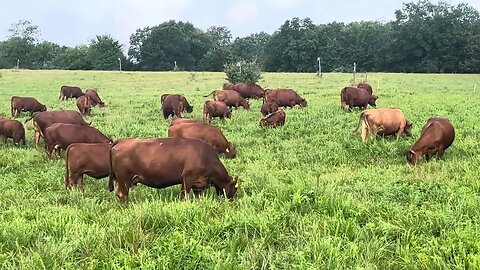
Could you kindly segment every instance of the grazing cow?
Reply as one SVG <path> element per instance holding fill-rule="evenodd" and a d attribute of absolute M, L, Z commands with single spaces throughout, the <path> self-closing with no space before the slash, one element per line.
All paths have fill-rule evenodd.
<path fill-rule="evenodd" d="M 357 88 L 362 88 L 366 90 L 367 90 L 367 91 L 371 96 L 373 93 L 373 91 L 372 86 L 366 83 L 359 83 L 357 86 Z"/>
<path fill-rule="evenodd" d="M 98 179 L 104 178 L 109 175 L 109 155 L 111 144 L 109 143 L 73 143 L 66 148 L 65 155 L 66 170 L 65 177 L 65 185 L 66 189 L 71 189 L 72 186 L 76 186 L 83 191 L 83 175 L 86 174 L 91 177 Z"/>
<path fill-rule="evenodd" d="M 261 112 L 264 117 L 267 115 L 272 113 L 278 110 L 279 107 L 277 103 L 275 102 L 270 102 L 264 103 L 261 108 Z"/>
<path fill-rule="evenodd" d="M 211 123 L 211 119 L 214 117 L 219 117 L 223 122 L 225 118 L 231 118 L 231 111 L 224 102 L 218 101 L 206 101 L 204 104 L 203 117 L 203 121 L 208 121 L 208 123 Z"/>
<path fill-rule="evenodd" d="M 24 145 L 26 144 L 25 134 L 25 130 L 23 126 L 19 121 L 15 120 L 11 120 L 0 117 L 0 139 L 3 135 L 3 141 L 6 145 L 8 137 L 13 139 L 14 146 L 18 146 L 21 142 L 23 146 Z"/>
<path fill-rule="evenodd" d="M 104 107 L 105 105 L 105 104 L 100 98 L 96 90 L 94 89 L 88 89 L 85 91 L 85 95 L 89 97 L 91 100 L 91 106 L 93 107 L 97 105 L 97 103 L 100 107 Z"/>
<path fill-rule="evenodd" d="M 90 97 L 86 95 L 83 95 L 77 99 L 76 104 L 79 110 L 79 112 L 83 115 L 91 115 L 91 109 L 92 105 Z"/>
<path fill-rule="evenodd" d="M 373 107 L 376 107 L 376 101 L 379 97 L 369 94 L 367 90 L 363 88 L 346 87 L 341 90 L 340 98 L 341 96 L 341 108 L 348 108 L 349 112 L 355 107 L 359 107 L 360 109 L 365 110 L 369 104 Z"/>
<path fill-rule="evenodd" d="M 283 126 L 285 123 L 286 118 L 286 114 L 284 110 L 280 109 L 270 114 L 260 120 L 260 126 L 263 127 L 267 126 L 272 127 Z"/>
<path fill-rule="evenodd" d="M 192 187 L 195 195 L 199 195 L 204 190 L 210 186 L 214 186 L 218 196 L 224 194 L 228 199 L 233 198 L 237 190 L 237 180 L 229 175 L 214 149 L 206 142 L 196 139 L 174 138 L 155 138 L 151 139 L 127 139 L 116 141 L 110 151 L 110 165 L 109 190 L 113 191 L 116 185 L 116 194 L 121 202 L 128 203 L 129 188 L 139 183 L 155 188 L 163 188 L 182 183 L 181 198 L 186 199 Z"/>
<path fill-rule="evenodd" d="M 60 149 L 66 149 L 70 144 L 77 143 L 110 143 L 113 141 L 107 137 L 95 128 L 89 126 L 85 126 L 73 124 L 57 123 L 49 125 L 45 128 L 44 136 L 45 142 L 45 150 L 47 154 L 48 159 L 50 159 L 53 150 L 56 149 L 57 157 L 60 157 Z"/>
<path fill-rule="evenodd" d="M 182 113 L 185 111 L 189 113 L 193 112 L 193 106 L 192 105 L 191 107 L 187 100 L 183 95 L 173 94 L 165 94 L 161 96 L 161 100 L 162 110 L 165 120 L 166 119 L 170 116 L 181 117 L 179 118 L 183 117 Z"/>
<path fill-rule="evenodd" d="M 24 122 L 26 123 L 33 118 L 33 124 L 35 132 L 35 146 L 38 147 L 40 137 L 44 137 L 44 131 L 47 125 L 55 123 L 63 123 L 76 124 L 81 125 L 88 126 L 92 123 L 87 123 L 78 112 L 71 110 L 67 110 L 63 111 L 38 112 L 31 117 Z"/>
<path fill-rule="evenodd" d="M 250 107 L 249 102 L 244 98 L 237 91 L 231 90 L 214 90 L 209 94 L 203 97 L 207 97 L 212 94 L 213 94 L 213 99 L 216 101 L 220 101 L 225 103 L 229 108 L 234 107 L 238 110 L 238 106 L 242 106 L 243 108 L 248 110 Z"/>
<path fill-rule="evenodd" d="M 382 108 L 378 109 L 370 109 L 362 111 L 359 117 L 359 121 L 355 131 L 357 131 L 361 123 L 362 126 L 362 143 L 365 143 L 367 136 L 371 135 L 376 136 L 377 134 L 385 136 L 396 135 L 397 140 L 404 132 L 407 136 L 411 136 L 412 123 L 405 118 L 404 114 L 401 109 L 395 108 Z"/>
<path fill-rule="evenodd" d="M 296 105 L 298 104 L 302 107 L 306 107 L 307 105 L 307 101 L 303 98 L 302 98 L 292 89 L 267 89 L 266 91 L 265 89 L 264 103 L 273 102 L 277 103 L 279 107 L 288 107 L 292 108 Z"/>
<path fill-rule="evenodd" d="M 75 86 L 65 86 L 65 85 L 61 87 L 59 99 L 63 100 L 67 99 L 74 98 L 76 99 L 84 94 L 80 88 Z"/>
<path fill-rule="evenodd" d="M 263 98 L 264 96 L 264 92 L 263 88 L 256 84 L 237 83 L 231 84 L 232 83 L 227 83 L 223 85 L 223 90 L 234 90 L 240 93 L 240 95 L 244 98 L 251 98 L 256 99 Z"/>
<path fill-rule="evenodd" d="M 208 143 L 219 153 L 224 153 L 227 158 L 236 158 L 236 150 L 232 143 L 228 142 L 222 132 L 219 128 L 207 123 L 199 122 L 180 122 L 173 125 L 169 127 L 168 132 L 168 137 L 187 138 L 193 138 L 200 139 Z"/>
<path fill-rule="evenodd" d="M 181 118 L 176 118 L 171 120 L 173 121 L 171 122 L 170 127 L 177 124 L 184 123 L 202 123 L 202 121 L 197 120 L 193 119 Z"/>
<path fill-rule="evenodd" d="M 437 117 L 432 117 L 427 120 L 427 122 L 423 128 L 420 137 L 413 146 L 412 146 L 407 154 L 407 159 L 408 163 L 415 165 L 422 156 L 425 156 L 428 161 L 432 155 L 437 155 L 438 159 L 443 159 L 444 151 L 453 143 L 455 136 L 455 131 L 453 126 L 447 118 Z"/>
<path fill-rule="evenodd" d="M 42 112 L 47 110 L 46 106 L 37 101 L 35 98 L 27 97 L 21 97 L 13 96 L 11 99 L 11 113 L 12 117 L 19 117 L 17 116 L 22 112 L 30 112 L 31 116 L 34 112 Z"/>

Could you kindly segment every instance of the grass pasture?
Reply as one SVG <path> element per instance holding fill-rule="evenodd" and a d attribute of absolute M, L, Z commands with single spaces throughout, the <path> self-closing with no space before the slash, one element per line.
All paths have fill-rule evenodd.
<path fill-rule="evenodd" d="M 358 121 L 359 110 L 350 113 L 340 110 L 339 91 L 350 82 L 351 74 L 325 74 L 321 80 L 313 74 L 279 74 L 265 74 L 261 85 L 269 88 L 291 87 L 308 100 L 308 108 L 287 109 L 286 126 L 275 129 L 263 129 L 259 127 L 261 101 L 252 101 L 250 112 L 239 108 L 227 122 L 213 121 L 237 147 L 237 158 L 232 160 L 221 158 L 230 174 L 239 177 L 240 188 L 234 201 L 229 202 L 215 196 L 212 188 L 204 197 L 183 202 L 179 200 L 180 186 L 159 190 L 140 185 L 131 190 L 128 207 L 121 206 L 115 195 L 107 191 L 107 178 L 99 181 L 85 176 L 85 194 L 75 190 L 67 192 L 64 187 L 64 159 L 47 161 L 42 144 L 37 150 L 33 146 L 33 129 L 31 123 L 26 124 L 27 146 L 18 148 L 0 143 L 0 266 L 5 269 L 153 269 L 471 269 L 480 269 L 480 125 L 480 86 L 475 93 L 472 86 L 480 81 L 480 75 L 388 74 L 369 74 L 368 78 L 378 96 L 377 107 L 399 107 L 414 124 L 413 136 L 399 139 L 379 138 L 362 146 L 359 133 L 351 134 Z M 13 72 L 4 69 L 0 78 L 0 115 L 10 116 L 10 96 L 33 96 L 52 109 L 77 109 L 73 100 L 61 102 L 57 99 L 62 84 L 96 88 L 108 107 L 95 107 L 87 121 L 93 121 L 93 126 L 115 139 L 130 137 L 165 137 L 170 120 L 165 121 L 160 113 L 159 98 L 162 93 L 184 93 L 194 108 L 194 112 L 186 116 L 201 119 L 205 95 L 221 87 L 224 81 L 224 73 L 152 72 L 30 71 Z M 434 114 L 449 117 L 456 129 L 456 139 L 445 155 L 445 160 L 422 161 L 416 166 L 407 165 L 404 154 L 416 140 L 425 121 Z"/>

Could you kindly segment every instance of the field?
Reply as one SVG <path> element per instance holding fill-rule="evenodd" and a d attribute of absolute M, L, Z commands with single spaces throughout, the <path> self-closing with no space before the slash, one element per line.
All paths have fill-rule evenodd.
<path fill-rule="evenodd" d="M 26 124 L 27 146 L 18 148 L 0 143 L 0 266 L 5 269 L 126 269 L 130 268 L 197 269 L 480 269 L 480 143 L 480 87 L 473 92 L 473 85 L 480 82 L 480 75 L 388 74 L 369 74 L 368 79 L 378 96 L 377 107 L 400 107 L 414 124 L 413 137 L 377 138 L 362 146 L 359 133 L 352 133 L 358 122 L 359 110 L 350 113 L 340 110 L 339 91 L 351 82 L 351 74 L 333 74 L 318 79 L 314 74 L 264 74 L 263 87 L 292 87 L 308 100 L 307 108 L 287 109 L 286 126 L 275 129 L 259 128 L 261 100 L 252 101 L 250 112 L 239 108 L 226 123 L 213 121 L 237 147 L 237 158 L 232 160 L 220 157 L 230 174 L 239 177 L 240 188 L 234 201 L 217 198 L 212 188 L 202 198 L 179 201 L 180 186 L 159 190 L 140 185 L 131 190 L 127 208 L 121 205 L 114 194 L 107 191 L 107 179 L 98 180 L 86 177 L 84 194 L 77 190 L 66 191 L 64 185 L 64 159 L 47 161 L 42 145 L 36 150 L 33 145 L 33 129 L 31 123 Z M 204 96 L 224 83 L 224 73 L 158 73 L 63 71 L 19 71 L 2 70 L 0 81 L 0 115 L 10 116 L 10 96 L 15 95 L 36 97 L 50 109 L 77 109 L 73 101 L 58 101 L 59 88 L 63 84 L 97 88 L 107 107 L 95 107 L 87 121 L 113 139 L 131 137 L 165 137 L 170 120 L 165 121 L 160 113 L 159 96 L 163 93 L 184 93 L 194 107 L 194 112 L 186 116 L 201 120 Z M 449 117 L 456 129 L 456 141 L 446 152 L 444 160 L 421 161 L 416 167 L 406 164 L 405 153 L 417 138 L 426 119 L 434 115 Z"/>

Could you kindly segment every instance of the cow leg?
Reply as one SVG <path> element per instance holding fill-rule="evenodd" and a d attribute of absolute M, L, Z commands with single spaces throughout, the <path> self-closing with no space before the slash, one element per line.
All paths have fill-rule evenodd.
<path fill-rule="evenodd" d="M 186 200 L 188 199 L 188 195 L 192 187 L 193 181 L 193 179 L 189 177 L 184 177 L 183 179 L 182 186 L 181 195 L 180 195 L 182 200 Z"/>
<path fill-rule="evenodd" d="M 36 130 L 35 131 L 35 147 L 38 147 L 40 136 L 40 132 Z"/>
<path fill-rule="evenodd" d="M 443 159 L 445 158 L 443 157 L 444 155 L 445 150 L 443 149 L 439 149 L 437 153 L 437 155 L 438 159 L 444 160 Z"/>
<path fill-rule="evenodd" d="M 83 174 L 81 174 L 77 179 L 75 182 L 75 184 L 83 194 L 84 191 Z"/>
<path fill-rule="evenodd" d="M 400 137 L 403 133 L 404 132 L 404 128 L 401 128 L 397 131 L 396 136 L 396 140 L 398 141 Z"/>
<path fill-rule="evenodd" d="M 362 130 L 361 133 L 362 143 L 365 144 L 366 138 L 367 137 L 369 132 L 368 127 L 365 122 L 365 120 L 362 120 L 362 128 L 361 126 Z"/>
<path fill-rule="evenodd" d="M 47 157 L 50 161 L 51 157 L 51 154 L 53 150 L 53 146 L 49 146 L 48 144 L 45 144 L 45 149 L 47 156 Z"/>

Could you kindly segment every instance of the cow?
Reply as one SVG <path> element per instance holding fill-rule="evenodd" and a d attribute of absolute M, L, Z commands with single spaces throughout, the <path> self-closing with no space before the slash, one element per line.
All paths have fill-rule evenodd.
<path fill-rule="evenodd" d="M 172 119 L 172 121 L 170 125 L 170 127 L 177 124 L 184 123 L 201 123 L 203 122 L 195 119 L 179 118 L 174 118 L 176 119 Z"/>
<path fill-rule="evenodd" d="M 269 114 L 274 112 L 278 110 L 279 107 L 277 103 L 275 102 L 269 101 L 271 102 L 263 103 L 261 108 L 261 112 L 264 117 Z"/>
<path fill-rule="evenodd" d="M 265 92 L 264 99 L 264 103 L 273 102 L 277 103 L 279 107 L 288 107 L 292 108 L 296 105 L 299 105 L 301 107 L 306 107 L 307 105 L 307 101 L 303 98 L 298 95 L 293 89 L 266 89 Z"/>
<path fill-rule="evenodd" d="M 267 126 L 272 127 L 283 126 L 285 123 L 286 118 L 286 114 L 284 110 L 282 109 L 280 109 L 264 117 L 260 120 L 260 126 L 263 127 Z"/>
<path fill-rule="evenodd" d="M 75 98 L 76 99 L 84 94 L 80 88 L 75 86 L 65 86 L 65 85 L 61 87 L 59 99 L 64 100 L 66 99 L 67 100 L 71 98 Z"/>
<path fill-rule="evenodd" d="M 183 95 L 173 94 L 165 94 L 161 96 L 161 106 L 164 118 L 166 119 L 170 116 L 174 117 L 183 117 L 182 113 L 185 111 L 190 114 L 193 110 L 193 106 L 190 105 L 187 100 Z"/>
<path fill-rule="evenodd" d="M 3 141 L 5 145 L 6 144 L 8 138 L 12 138 L 15 146 L 19 146 L 20 144 L 25 145 L 26 143 L 25 135 L 25 131 L 24 126 L 19 122 L 20 121 L 7 119 L 0 117 L 0 138 L 3 137 Z"/>
<path fill-rule="evenodd" d="M 203 121 L 210 123 L 211 123 L 211 119 L 215 117 L 219 117 L 223 122 L 225 118 L 231 118 L 231 111 L 225 103 L 220 101 L 206 101 L 204 104 L 203 117 Z"/>
<path fill-rule="evenodd" d="M 345 87 L 341 91 L 340 95 L 341 99 L 341 107 L 346 109 L 348 105 L 348 111 L 352 111 L 353 107 L 358 107 L 362 110 L 366 109 L 368 105 L 370 105 L 375 108 L 376 106 L 376 101 L 379 97 L 369 94 L 367 90 L 363 88 Z"/>
<path fill-rule="evenodd" d="M 65 180 L 65 186 L 68 191 L 74 186 L 76 186 L 83 191 L 83 175 L 86 174 L 91 177 L 98 179 L 108 177 L 109 173 L 109 156 L 111 145 L 110 143 L 73 143 L 68 146 L 65 151 L 65 161 L 66 165 Z"/>
<path fill-rule="evenodd" d="M 46 106 L 37 101 L 35 98 L 27 97 L 23 97 L 13 96 L 11 99 L 11 114 L 13 118 L 18 117 L 21 111 L 22 112 L 30 112 L 30 115 L 33 115 L 34 112 L 42 112 L 47 110 Z"/>
<path fill-rule="evenodd" d="M 450 146 L 451 146 L 455 138 L 455 131 L 453 126 L 447 118 L 439 117 L 430 117 L 422 129 L 420 137 L 410 149 L 406 156 L 408 163 L 415 165 L 423 155 L 428 161 L 432 155 L 437 155 L 438 159 L 443 159 L 444 151 Z"/>
<path fill-rule="evenodd" d="M 35 146 L 38 147 L 40 137 L 44 137 L 44 131 L 47 125 L 55 123 L 63 123 L 76 124 L 81 125 L 88 126 L 92 123 L 87 123 L 78 112 L 71 110 L 67 110 L 63 111 L 52 111 L 38 112 L 24 122 L 26 123 L 33 118 L 33 125 L 35 132 Z"/>
<path fill-rule="evenodd" d="M 234 90 L 240 93 L 240 95 L 244 98 L 251 98 L 256 99 L 263 98 L 264 96 L 264 92 L 263 88 L 256 84 L 238 83 L 233 83 L 235 84 L 229 83 L 225 83 L 223 86 L 223 90 Z"/>
<path fill-rule="evenodd" d="M 213 98 L 215 101 L 219 101 L 223 102 L 230 108 L 235 107 L 235 109 L 238 109 L 238 106 L 242 106 L 243 108 L 248 110 L 250 107 L 249 102 L 244 98 L 238 92 L 234 90 L 214 90 L 209 94 L 203 97 L 208 97 L 208 96 L 213 94 Z"/>
<path fill-rule="evenodd" d="M 85 92 L 85 96 L 88 96 L 91 100 L 91 106 L 93 107 L 97 105 L 97 103 L 100 107 L 104 107 L 105 105 L 105 104 L 100 98 L 96 90 L 94 89 L 87 89 Z"/>
<path fill-rule="evenodd" d="M 373 93 L 373 91 L 372 86 L 366 83 L 359 83 L 357 86 L 357 88 L 362 88 L 366 90 L 367 90 L 367 91 L 371 96 Z"/>
<path fill-rule="evenodd" d="M 53 123 L 45 128 L 44 136 L 45 144 L 45 150 L 47 154 L 48 159 L 51 159 L 51 155 L 54 149 L 56 150 L 57 157 L 60 157 L 60 149 L 65 150 L 70 144 L 75 143 L 112 143 L 112 140 L 103 134 L 95 128 L 89 126 L 85 126 L 74 124 L 57 123 Z"/>
<path fill-rule="evenodd" d="M 236 150 L 232 143 L 228 142 L 222 132 L 219 128 L 207 123 L 199 122 L 180 122 L 169 127 L 168 132 L 168 137 L 187 138 L 193 138 L 200 139 L 208 143 L 219 153 L 224 153 L 227 158 L 236 158 Z"/>
<path fill-rule="evenodd" d="M 82 115 L 91 115 L 91 112 L 92 102 L 89 96 L 85 95 L 79 97 L 76 102 L 77 107 Z"/>
<path fill-rule="evenodd" d="M 359 121 L 355 131 L 357 131 L 361 123 L 362 126 L 362 131 L 361 135 L 362 139 L 362 143 L 365 143 L 368 135 L 376 136 L 377 134 L 387 136 L 392 135 L 396 135 L 397 141 L 404 132 L 407 136 L 411 136 L 411 132 L 413 124 L 405 118 L 404 114 L 401 109 L 395 108 L 381 108 L 379 109 L 370 109 L 362 111 L 359 117 Z"/>
<path fill-rule="evenodd" d="M 108 187 L 111 193 L 116 186 L 116 194 L 121 202 L 128 204 L 129 188 L 139 183 L 154 188 L 164 188 L 174 185 L 181 184 L 181 199 L 187 199 L 191 188 L 196 196 L 209 187 L 214 186 L 218 196 L 223 194 L 229 199 L 233 198 L 237 190 L 237 180 L 229 175 L 214 149 L 207 143 L 198 139 L 172 138 L 153 138 L 149 139 L 125 139 L 114 142 L 110 152 L 110 171 Z"/>

